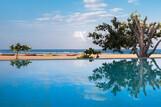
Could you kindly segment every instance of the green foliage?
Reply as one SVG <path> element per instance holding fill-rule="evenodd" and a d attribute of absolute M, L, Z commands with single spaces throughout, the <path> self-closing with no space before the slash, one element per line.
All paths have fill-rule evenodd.
<path fill-rule="evenodd" d="M 99 56 L 100 53 L 101 55 L 101 51 L 94 50 L 93 48 L 90 48 L 85 50 L 83 55 L 78 58 L 79 59 L 87 58 L 91 60 L 92 62 L 93 60 L 93 56 L 91 55 L 97 55 L 97 59 Z"/>
<path fill-rule="evenodd" d="M 87 55 L 91 56 L 93 54 L 100 54 L 101 52 L 102 51 L 97 51 L 92 48 L 88 48 L 90 49 L 86 49 L 84 52 L 85 55 Z"/>
<path fill-rule="evenodd" d="M 27 51 L 31 50 L 31 48 L 30 47 L 26 45 L 21 45 L 20 43 L 16 43 L 18 44 L 12 45 L 11 44 L 10 49 L 14 52 Z"/>
<path fill-rule="evenodd" d="M 11 51 L 15 52 L 16 54 L 16 60 L 18 57 L 18 53 L 22 51 L 25 52 L 29 51 L 30 50 L 32 49 L 30 47 L 26 45 L 21 45 L 20 43 L 16 43 L 18 44 L 12 45 L 10 47 Z"/>
<path fill-rule="evenodd" d="M 89 34 L 89 38 L 90 36 L 93 40 L 93 43 L 102 47 L 104 51 L 105 50 L 110 49 L 110 50 L 117 51 L 121 52 L 121 48 L 125 48 L 127 49 L 131 47 L 133 43 L 129 43 L 129 40 L 130 42 L 132 38 L 126 35 L 127 31 L 126 32 L 127 27 L 128 26 L 124 23 L 119 22 L 116 17 L 112 20 L 111 19 L 112 25 L 104 23 L 103 24 L 96 27 L 96 32 L 90 33 Z"/>
<path fill-rule="evenodd" d="M 138 55 L 138 57 L 148 57 L 155 52 L 155 51 L 161 40 L 154 46 L 153 42 L 152 41 L 153 39 L 157 40 L 160 36 L 161 38 L 161 28 L 160 23 L 147 23 L 147 17 L 143 18 L 145 19 L 143 21 L 137 13 L 133 13 L 127 20 L 126 22 L 120 21 L 115 17 L 111 20 L 111 24 L 104 23 L 96 27 L 95 32 L 89 33 L 88 37 L 92 38 L 94 44 L 98 45 L 98 46 L 102 47 L 103 50 L 107 50 L 107 49 L 120 52 L 121 53 L 122 53 L 121 49 L 131 49 L 131 52 Z M 154 49 L 149 53 L 148 52 L 148 51 L 150 47 Z"/>

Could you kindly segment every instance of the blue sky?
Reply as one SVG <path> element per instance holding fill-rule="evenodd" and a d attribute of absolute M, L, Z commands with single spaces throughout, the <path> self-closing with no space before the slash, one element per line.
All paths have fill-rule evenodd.
<path fill-rule="evenodd" d="M 0 45 L 0 49 L 4 49 L 8 48 L 11 44 L 19 42 L 31 45 L 34 48 L 40 49 L 41 48 L 49 48 L 47 49 L 60 48 L 62 49 L 66 48 L 70 49 L 71 48 L 77 49 L 80 48 L 97 47 L 93 45 L 90 39 L 86 37 L 88 32 L 93 31 L 96 25 L 100 24 L 103 22 L 109 23 L 110 19 L 115 16 L 122 20 L 126 20 L 131 12 L 137 11 L 144 16 L 148 16 L 149 21 L 161 21 L 161 13 L 160 15 L 161 5 L 160 7 L 161 1 L 159 0 L 0 0 L 0 41 L 1 39 Z"/>

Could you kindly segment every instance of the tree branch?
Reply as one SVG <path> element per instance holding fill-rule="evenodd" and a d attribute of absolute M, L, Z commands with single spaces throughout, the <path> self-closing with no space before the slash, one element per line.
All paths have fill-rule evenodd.
<path fill-rule="evenodd" d="M 154 36 L 154 34 L 159 27 L 161 25 L 157 24 L 156 26 L 156 23 L 154 23 L 150 25 L 151 29 L 149 27 L 148 33 L 147 31 L 147 35 L 149 35 L 148 39 L 147 43 L 148 42 L 145 48 L 145 51 L 146 53 L 149 49 L 151 42 L 151 40 Z M 150 33 L 149 31 L 150 29 Z"/>
<path fill-rule="evenodd" d="M 161 70 L 161 69 L 155 60 L 156 59 L 152 59 L 153 62 L 158 69 Z"/>
<path fill-rule="evenodd" d="M 137 44 L 134 44 L 132 50 L 134 55 L 135 54 L 136 54 L 138 58 L 139 56 L 137 46 Z"/>
<path fill-rule="evenodd" d="M 154 53 L 159 44 L 160 44 L 161 40 L 159 40 L 153 49 L 148 55 L 149 56 Z"/>

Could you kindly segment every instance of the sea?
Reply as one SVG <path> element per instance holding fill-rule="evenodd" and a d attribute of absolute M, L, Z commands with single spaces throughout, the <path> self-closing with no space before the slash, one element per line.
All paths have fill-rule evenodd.
<path fill-rule="evenodd" d="M 24 53 L 33 54 L 77 54 L 82 53 L 86 50 L 84 49 L 32 49 L 31 51 L 27 52 Z M 0 52 L 0 54 L 13 54 L 13 52 L 11 50 L 7 49 L 1 49 Z M 114 54 L 118 54 L 118 52 L 114 52 L 111 50 L 102 51 L 101 49 L 95 49 L 101 51 L 103 53 Z M 129 54 L 130 52 L 130 50 L 122 50 L 123 52 L 123 54 Z M 161 54 L 161 49 L 157 49 L 155 52 L 155 54 Z M 22 51 L 21 53 L 23 53 Z"/>

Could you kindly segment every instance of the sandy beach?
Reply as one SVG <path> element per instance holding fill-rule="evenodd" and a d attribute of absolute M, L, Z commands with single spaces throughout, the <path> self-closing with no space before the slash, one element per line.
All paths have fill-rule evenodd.
<path fill-rule="evenodd" d="M 78 57 L 79 57 L 83 54 L 53 54 L 55 55 L 51 54 L 45 54 L 29 55 L 25 55 L 21 54 L 20 56 L 19 54 L 19 59 L 26 60 L 63 60 L 63 59 L 67 60 L 74 59 L 78 59 Z M 125 59 L 136 58 L 138 57 L 134 54 L 100 54 L 99 57 L 100 55 L 99 59 Z M 14 55 L 0 55 L 0 60 L 15 60 L 16 56 Z M 161 54 L 154 54 L 149 58 L 161 58 Z M 94 56 L 92 57 L 97 57 L 95 56 Z"/>

